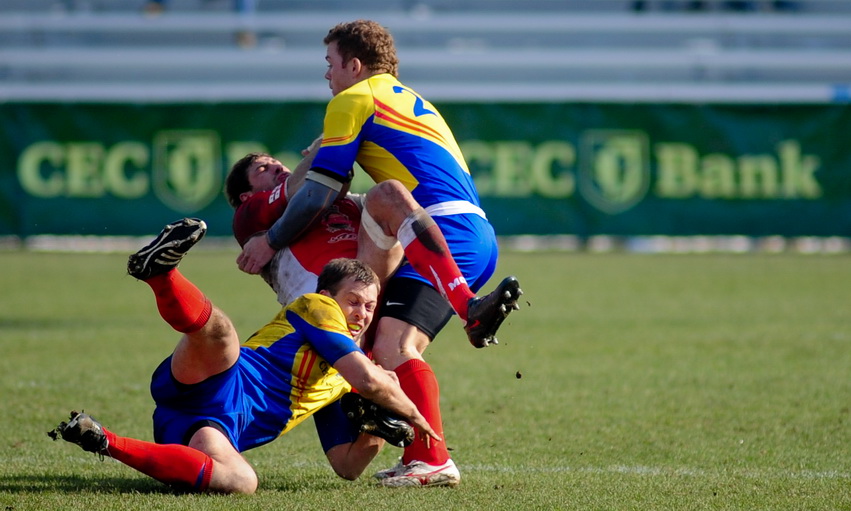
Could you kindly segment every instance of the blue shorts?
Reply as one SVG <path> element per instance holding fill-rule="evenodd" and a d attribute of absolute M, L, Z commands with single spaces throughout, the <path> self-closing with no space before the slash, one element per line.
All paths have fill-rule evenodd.
<path fill-rule="evenodd" d="M 292 416 L 291 411 L 281 403 L 277 404 L 265 395 L 263 378 L 269 378 L 255 362 L 257 356 L 252 349 L 243 348 L 236 364 L 227 370 L 196 384 L 188 385 L 176 381 L 171 373 L 171 356 L 162 362 L 152 374 L 151 394 L 157 405 L 153 415 L 155 443 L 188 445 L 193 434 L 201 427 L 214 424 L 240 452 L 265 444 L 280 436 Z M 357 436 L 346 416 L 337 410 L 339 403 L 330 403 L 315 413 L 316 426 L 325 451 L 336 445 L 353 441 Z"/>
<path fill-rule="evenodd" d="M 491 224 L 483 218 L 474 214 L 459 214 L 455 215 L 433 217 L 444 236 L 455 261 L 465 278 L 470 289 L 475 292 L 482 288 L 492 276 L 495 270 L 498 256 L 498 248 L 495 233 Z M 406 277 L 429 283 L 428 279 L 422 277 L 410 264 L 405 264 L 395 273 L 393 277 Z"/>
<path fill-rule="evenodd" d="M 155 442 L 162 444 L 187 444 L 197 428 L 193 428 L 196 424 L 208 421 L 217 423 L 233 445 L 237 446 L 245 419 L 242 400 L 243 391 L 238 362 L 228 370 L 196 384 L 190 385 L 183 384 L 174 379 L 171 373 L 171 356 L 159 365 L 153 374 L 151 384 L 151 394 L 157 406 L 153 415 Z"/>

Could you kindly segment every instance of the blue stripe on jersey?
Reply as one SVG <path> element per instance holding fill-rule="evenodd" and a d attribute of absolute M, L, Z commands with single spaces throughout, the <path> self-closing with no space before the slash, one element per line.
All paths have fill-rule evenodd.
<path fill-rule="evenodd" d="M 340 180 L 345 182 L 351 179 L 350 167 L 356 159 L 362 143 L 370 142 L 383 149 L 395 158 L 411 175 L 418 184 L 410 191 L 419 204 L 424 207 L 443 202 L 461 200 L 480 206 L 480 201 L 471 176 L 458 163 L 451 153 L 444 147 L 428 139 L 375 123 L 374 115 L 369 117 L 359 132 L 357 137 L 347 144 L 324 146 L 317 154 L 312 166 L 326 170 L 338 176 Z M 369 174 L 370 170 L 367 162 L 358 161 Z M 407 181 L 401 176 L 395 176 L 401 181 Z"/>
<path fill-rule="evenodd" d="M 424 138 L 374 123 L 363 128 L 367 134 L 365 138 L 388 151 L 413 175 L 418 184 L 412 191 L 412 195 L 423 208 L 438 203 L 459 200 L 467 201 L 479 206 L 479 198 L 470 175 L 458 165 L 457 160 L 444 147 Z"/>
<path fill-rule="evenodd" d="M 330 331 L 314 326 L 293 311 L 287 310 L 286 315 L 288 321 L 299 333 L 307 333 L 305 336 L 311 345 L 322 358 L 332 365 L 340 358 L 352 352 L 357 351 L 362 353 L 362 351 L 349 336 L 336 332 Z M 271 346 L 274 348 L 276 343 Z"/>
<path fill-rule="evenodd" d="M 290 398 L 292 391 L 290 371 L 281 371 L 278 367 L 291 367 L 294 353 L 289 350 L 276 350 L 260 346 L 254 350 L 242 347 L 239 362 L 243 385 L 243 391 L 241 403 L 242 412 L 241 423 L 250 425 L 250 429 L 240 436 L 237 448 L 241 452 L 272 441 L 279 436 L 282 428 L 290 418 L 292 402 Z M 277 357 L 270 357 L 263 352 L 276 352 Z M 253 414 L 254 411 L 273 412 Z M 286 363 L 287 358 L 289 365 L 277 365 Z M 280 357 L 284 352 L 288 357 Z"/>

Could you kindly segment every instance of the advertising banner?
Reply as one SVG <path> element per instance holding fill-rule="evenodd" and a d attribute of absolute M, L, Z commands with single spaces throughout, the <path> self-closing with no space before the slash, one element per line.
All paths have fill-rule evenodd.
<path fill-rule="evenodd" d="M 517 103 L 487 104 L 450 103 L 437 105 L 453 129 L 479 189 L 482 205 L 499 234 L 652 235 L 851 236 L 851 105 L 741 105 Z M 184 216 L 204 217 L 213 235 L 229 235 L 232 212 L 221 190 L 231 164 L 249 151 L 268 151 L 292 167 L 300 159 L 299 152 L 321 132 L 324 103 L 76 104 L 14 103 L 0 106 L 0 235 L 72 234 L 83 235 L 140 235 L 155 232 L 165 223 Z M 358 170 L 355 189 L 368 188 L 370 180 Z"/>

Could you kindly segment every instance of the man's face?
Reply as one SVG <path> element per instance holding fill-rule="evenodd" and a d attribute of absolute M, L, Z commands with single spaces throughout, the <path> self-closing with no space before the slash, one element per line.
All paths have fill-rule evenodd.
<path fill-rule="evenodd" d="M 336 294 L 331 296 L 340 306 L 347 320 L 348 328 L 354 340 L 360 344 L 361 339 L 372 321 L 377 305 L 378 290 L 376 284 L 367 284 L 355 281 L 353 277 L 348 277 L 341 284 Z"/>
<path fill-rule="evenodd" d="M 351 59 L 346 63 L 343 62 L 343 57 L 339 54 L 336 41 L 333 41 L 328 44 L 326 51 L 326 61 L 328 66 L 325 75 L 325 79 L 328 80 L 332 95 L 336 95 L 360 81 L 356 59 Z"/>
<path fill-rule="evenodd" d="M 264 156 L 260 156 L 252 163 L 247 170 L 247 175 L 249 183 L 251 187 L 251 193 L 271 190 L 280 184 L 284 182 L 291 172 L 288 168 L 272 157 Z"/>

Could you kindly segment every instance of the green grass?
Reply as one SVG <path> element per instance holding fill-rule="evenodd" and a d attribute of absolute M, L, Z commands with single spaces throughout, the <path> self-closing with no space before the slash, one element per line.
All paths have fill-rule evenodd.
<path fill-rule="evenodd" d="M 178 337 L 158 318 L 149 288 L 124 275 L 125 256 L 0 252 L 0 340 L 0 385 L 4 416 L 0 443 L 0 507 L 7 510 L 52 509 L 377 509 L 434 510 L 451 509 L 818 510 L 851 509 L 851 308 L 851 259 L 846 255 L 672 255 L 504 254 L 497 275 L 518 274 L 524 287 L 523 307 L 502 327 L 500 346 L 479 351 L 470 347 L 455 319 L 426 353 L 440 380 L 447 441 L 464 479 L 458 489 L 396 490 L 376 488 L 367 477 L 357 482 L 340 481 L 328 468 L 310 423 L 269 445 L 246 453 L 260 475 L 260 490 L 253 496 L 180 495 L 112 460 L 102 460 L 71 445 L 51 442 L 45 434 L 72 409 L 86 409 L 118 433 L 150 440 L 152 403 L 147 388 L 151 371 L 171 350 Z M 196 251 L 180 268 L 233 318 L 244 337 L 272 316 L 276 309 L 273 293 L 260 281 L 235 270 L 236 253 Z M 392 466 L 401 451 L 388 447 L 368 471 Z"/>

